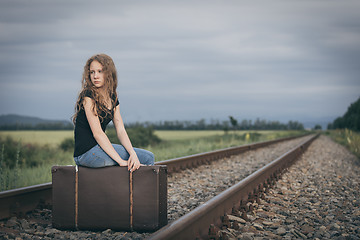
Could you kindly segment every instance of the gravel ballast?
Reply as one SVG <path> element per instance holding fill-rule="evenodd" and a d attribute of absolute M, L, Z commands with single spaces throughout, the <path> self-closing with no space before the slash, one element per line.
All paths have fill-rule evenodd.
<path fill-rule="evenodd" d="M 258 240 L 263 239 L 360 239 L 360 172 L 359 159 L 343 147 L 324 136 L 320 137 L 314 141 L 300 159 L 289 170 L 265 196 L 265 200 L 260 200 L 260 204 L 253 203 L 254 208 L 252 212 L 248 212 L 249 221 L 238 224 L 239 229 L 226 229 L 221 232 L 223 238 L 232 239 Z"/>

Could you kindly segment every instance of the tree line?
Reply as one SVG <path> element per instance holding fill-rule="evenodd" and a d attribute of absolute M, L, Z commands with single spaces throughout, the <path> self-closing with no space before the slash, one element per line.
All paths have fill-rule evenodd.
<path fill-rule="evenodd" d="M 182 121 L 176 120 L 172 121 L 144 122 L 139 122 L 127 124 L 126 127 L 130 128 L 139 126 L 146 127 L 150 127 L 156 130 L 222 130 L 226 131 L 233 130 L 304 130 L 303 124 L 297 121 L 290 121 L 287 123 L 282 123 L 278 121 L 272 121 L 262 120 L 258 118 L 255 121 L 246 119 L 239 121 L 230 115 L 229 118 L 230 119 L 221 121 L 219 120 L 214 120 L 206 121 L 205 119 L 201 119 L 196 121 Z"/>
<path fill-rule="evenodd" d="M 0 126 L 0 130 L 72 130 L 73 128 L 73 124 L 69 122 L 68 124 L 60 123 L 49 123 L 29 124 L 15 123 L 13 124 L 5 124 Z"/>
<path fill-rule="evenodd" d="M 328 129 L 344 129 L 346 128 L 355 131 L 360 131 L 360 96 L 359 99 L 355 102 L 350 105 L 347 110 L 345 114 L 341 117 L 336 118 L 333 122 L 333 123 L 328 124 Z"/>
<path fill-rule="evenodd" d="M 229 119 L 221 121 L 219 120 L 213 120 L 208 121 L 204 119 L 193 121 L 184 120 L 184 121 L 177 120 L 171 121 L 162 121 L 152 122 L 148 121 L 144 122 L 137 122 L 125 124 L 127 128 L 136 128 L 138 127 L 151 128 L 155 130 L 222 130 L 226 131 L 233 130 L 303 130 L 304 128 L 303 124 L 297 121 L 290 121 L 287 123 L 282 123 L 278 121 L 269 121 L 262 119 L 257 118 L 255 121 L 248 119 L 244 119 L 240 121 L 236 120 L 233 116 L 229 116 Z M 0 126 L 0 130 L 73 130 L 74 127 L 72 123 L 69 122 L 68 124 L 60 123 L 42 123 L 34 125 L 30 124 L 21 124 L 21 123 L 2 125 Z"/>

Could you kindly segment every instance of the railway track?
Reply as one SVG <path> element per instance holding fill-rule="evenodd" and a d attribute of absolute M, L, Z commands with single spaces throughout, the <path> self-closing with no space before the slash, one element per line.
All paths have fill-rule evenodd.
<path fill-rule="evenodd" d="M 294 163 L 297 159 L 307 148 L 318 135 L 314 135 L 299 144 L 276 159 L 245 178 L 195 209 L 159 230 L 150 236 L 151 240 L 168 239 L 219 239 L 218 233 L 217 229 L 222 229 L 220 227 L 229 225 L 229 219 L 227 215 L 235 212 L 241 215 L 242 219 L 247 219 L 246 211 L 249 210 L 248 202 L 259 201 L 263 193 L 279 179 L 282 172 Z"/>
<path fill-rule="evenodd" d="M 209 231 L 209 227 L 212 223 L 214 227 L 222 224 L 220 220 L 228 210 L 228 207 L 213 207 L 213 202 L 222 205 L 219 199 L 226 198 L 219 195 L 182 217 L 174 221 L 170 221 L 170 224 L 152 235 L 151 239 L 169 239 L 176 229 L 186 235 L 181 235 L 177 231 L 174 236 L 181 237 L 177 239 L 187 239 L 191 236 L 197 236 L 205 239 Z M 15 215 L 20 215 L 33 210 L 40 205 L 47 206 L 51 206 L 51 183 L 47 183 L 30 187 L 8 191 L 0 193 L 0 218 L 3 219 Z M 188 168 L 193 168 L 204 164 L 208 164 L 216 160 L 225 158 L 252 150 L 259 149 L 266 146 L 281 142 L 288 141 L 296 137 L 286 138 L 246 145 L 200 154 L 169 160 L 158 162 L 155 164 L 167 165 L 169 174 L 182 171 Z M 244 208 L 245 201 L 252 200 L 261 195 L 261 191 L 254 191 L 254 189 L 262 189 L 274 181 L 286 162 L 290 159 L 295 159 L 307 146 L 315 138 L 311 136 L 310 141 L 304 142 L 281 158 L 286 160 L 276 160 L 282 167 L 271 167 L 271 169 L 276 168 L 275 172 L 271 174 L 267 173 L 271 170 L 265 170 L 266 174 L 254 175 L 255 173 L 249 176 L 240 182 L 246 190 L 241 190 L 242 194 L 241 197 L 235 194 L 238 202 L 235 207 L 240 208 Z M 208 220 L 212 218 L 211 223 L 203 223 L 203 220 L 196 220 L 195 222 L 201 223 L 199 227 L 195 224 L 191 224 L 191 230 L 187 230 L 183 222 L 190 222 L 191 216 L 199 216 L 199 212 L 213 212 L 205 208 L 210 206 L 217 213 L 217 217 L 212 213 L 211 217 L 206 215 L 202 217 Z M 260 178 L 259 183 L 247 179 L 256 179 Z M 223 192 L 229 192 L 233 187 Z M 229 206 L 228 202 L 223 206 Z M 230 211 L 234 206 L 233 202 Z M 223 208 L 220 212 L 219 208 Z"/>

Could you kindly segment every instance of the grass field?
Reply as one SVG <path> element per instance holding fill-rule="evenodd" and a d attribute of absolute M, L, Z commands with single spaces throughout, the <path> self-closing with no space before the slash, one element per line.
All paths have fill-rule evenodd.
<path fill-rule="evenodd" d="M 55 146 L 56 145 L 60 144 L 64 139 L 69 138 L 73 138 L 73 132 L 72 130 L 60 131 L 42 131 L 31 130 L 27 131 L 0 131 L 0 137 L 4 138 L 8 136 L 12 138 L 17 141 L 21 141 L 23 143 L 30 143 L 43 145 L 47 144 Z"/>
<path fill-rule="evenodd" d="M 49 149 L 47 155 L 43 150 L 35 156 L 41 162 L 37 166 L 24 168 L 16 167 L 14 168 L 2 167 L 4 158 L 2 153 L 0 159 L 0 190 L 10 189 L 38 184 L 51 181 L 51 167 L 54 165 L 74 165 L 72 154 L 72 150 L 64 151 L 59 148 L 59 144 L 66 138 L 73 138 L 73 131 L 0 131 L 0 138 L 6 138 L 8 135 L 17 141 L 21 141 L 21 147 L 30 143 L 39 146 L 36 148 L 45 149 Z M 296 135 L 305 133 L 298 131 L 252 131 L 248 132 L 242 131 L 238 131 L 234 134 L 231 130 L 227 135 L 222 131 L 154 131 L 162 139 L 161 143 L 145 147 L 144 148 L 153 152 L 157 161 L 165 160 L 224 148 L 246 144 L 252 142 L 271 140 L 277 138 Z M 20 155 L 26 150 L 19 148 Z M 3 152 L 3 146 L 0 146 Z"/>
<path fill-rule="evenodd" d="M 346 129 L 342 130 L 329 130 L 324 133 L 329 136 L 333 139 L 333 140 L 346 147 L 347 148 L 359 158 L 360 158 L 360 133 Z"/>
<path fill-rule="evenodd" d="M 44 144 L 55 145 L 59 144 L 62 141 L 67 138 L 73 138 L 73 130 L 59 131 L 38 131 L 30 130 L 28 131 L 0 131 L 0 137 L 6 138 L 5 137 L 9 136 L 15 140 L 20 141 L 24 143 L 32 143 L 44 145 Z M 222 135 L 224 131 L 169 131 L 166 130 L 162 131 L 155 131 L 155 134 L 163 140 L 177 140 L 192 139 L 201 137 L 205 137 L 217 135 Z"/>
<path fill-rule="evenodd" d="M 42 131 L 30 130 L 28 131 L 0 131 L 0 138 L 5 138 L 9 136 L 15 140 L 24 143 L 28 143 L 44 145 L 47 144 L 55 146 L 61 143 L 64 139 L 69 138 L 73 138 L 73 130 L 55 131 Z M 192 130 L 187 131 L 165 130 L 155 131 L 155 134 L 161 139 L 166 141 L 181 140 L 187 140 L 206 137 L 215 136 L 220 136 L 224 134 L 224 131 L 218 130 L 198 130 L 200 131 Z M 266 135 L 272 135 L 276 136 L 287 135 L 292 131 L 236 131 L 236 134 L 243 134 L 248 133 L 255 132 Z M 230 131 L 229 134 L 233 134 L 233 131 Z"/>
<path fill-rule="evenodd" d="M 21 141 L 23 143 L 32 143 L 44 145 L 44 144 L 55 145 L 60 144 L 64 139 L 69 138 L 73 138 L 73 130 L 59 131 L 38 131 L 30 130 L 28 131 L 0 131 L 0 137 L 4 138 L 8 136 L 12 138 L 17 141 Z M 191 139 L 211 136 L 218 135 L 222 135 L 223 131 L 220 130 L 216 131 L 170 131 L 164 130 L 162 131 L 155 131 L 155 134 L 163 140 L 178 140 Z"/>

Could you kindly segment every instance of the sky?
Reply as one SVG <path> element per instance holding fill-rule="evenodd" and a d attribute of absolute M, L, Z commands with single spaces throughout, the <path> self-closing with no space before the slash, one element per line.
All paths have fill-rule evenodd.
<path fill-rule="evenodd" d="M 348 106 L 360 97 L 360 1 L 306 1 L 241 1 L 201 0 L 167 1 L 154 0 L 122 1 L 63 0 L 59 1 L 37 0 L 0 0 L 0 114 L 18 114 L 49 119 L 69 120 L 74 112 L 74 107 L 81 84 L 83 68 L 87 59 L 98 53 L 104 53 L 112 57 L 116 66 L 119 80 L 118 89 L 121 113 L 125 123 L 140 121 L 219 119 L 224 121 L 231 115 L 239 120 L 260 118 L 265 120 L 285 122 L 292 120 L 303 122 L 330 121 L 346 112 Z"/>

